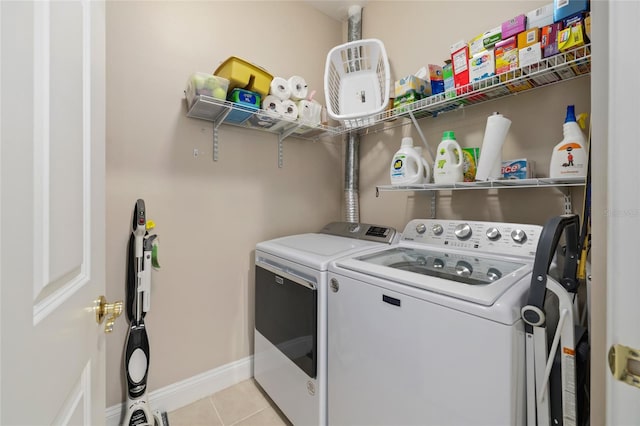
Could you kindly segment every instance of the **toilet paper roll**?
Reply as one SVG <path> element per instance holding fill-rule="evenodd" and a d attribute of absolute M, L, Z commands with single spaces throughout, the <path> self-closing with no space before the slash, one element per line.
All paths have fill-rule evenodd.
<path fill-rule="evenodd" d="M 490 177 L 500 178 L 499 170 L 496 177 L 496 168 L 501 168 L 502 154 L 502 147 L 511 124 L 510 120 L 498 113 L 495 113 L 488 117 L 483 141 L 480 153 L 480 158 L 475 177 L 476 181 L 486 181 Z"/>
<path fill-rule="evenodd" d="M 296 101 L 301 100 L 306 98 L 308 94 L 307 84 L 304 78 L 299 76 L 293 76 L 288 79 L 288 84 L 290 91 L 290 99 Z"/>
<path fill-rule="evenodd" d="M 307 124 L 316 125 L 321 122 L 321 112 L 322 108 L 320 104 L 315 101 L 305 100 L 301 100 L 297 102 L 298 112 L 298 116 L 301 121 Z"/>
<path fill-rule="evenodd" d="M 283 78 L 279 77 L 275 77 L 271 82 L 270 86 L 270 90 L 269 94 L 277 97 L 283 101 L 289 99 L 291 94 L 289 87 L 288 81 Z"/>
<path fill-rule="evenodd" d="M 285 110 L 281 99 L 276 96 L 272 95 L 267 95 L 264 99 L 262 103 L 262 109 L 268 112 L 269 115 L 276 117 L 281 117 Z"/>
<path fill-rule="evenodd" d="M 298 117 L 298 109 L 296 105 L 293 101 L 288 99 L 289 100 L 286 100 L 282 101 L 283 111 L 283 117 L 292 120 L 296 120 Z"/>

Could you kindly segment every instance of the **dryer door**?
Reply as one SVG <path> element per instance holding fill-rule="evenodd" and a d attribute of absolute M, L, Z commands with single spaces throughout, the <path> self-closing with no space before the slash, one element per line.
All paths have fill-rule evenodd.
<path fill-rule="evenodd" d="M 317 378 L 317 286 L 303 279 L 276 269 L 268 265 L 256 266 L 255 317 L 255 328 L 285 355 L 290 359 L 311 378 Z"/>

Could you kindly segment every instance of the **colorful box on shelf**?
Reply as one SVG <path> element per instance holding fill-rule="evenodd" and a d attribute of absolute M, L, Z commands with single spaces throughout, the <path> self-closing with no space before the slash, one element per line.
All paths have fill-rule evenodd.
<path fill-rule="evenodd" d="M 543 58 L 546 58 L 555 55 L 559 52 L 557 40 L 558 38 L 558 34 L 562 29 L 562 23 L 555 23 L 541 28 L 541 33 L 540 37 L 542 49 L 542 54 Z"/>
<path fill-rule="evenodd" d="M 561 52 L 565 52 L 576 48 L 585 45 L 585 39 L 583 21 L 581 17 L 577 22 L 571 24 L 567 27 L 559 31 L 557 38 L 558 50 Z"/>
<path fill-rule="evenodd" d="M 516 37 L 514 36 L 495 44 L 495 56 L 496 74 L 499 74 L 518 69 L 518 53 Z"/>
<path fill-rule="evenodd" d="M 443 67 L 438 65 L 432 64 L 428 65 L 430 81 L 432 95 L 443 93 L 445 89 L 444 88 Z"/>
<path fill-rule="evenodd" d="M 409 75 L 395 82 L 395 88 L 394 92 L 396 98 L 411 93 L 415 93 L 415 95 L 421 99 L 425 97 L 431 96 L 432 92 L 431 86 L 429 81 L 417 77 L 413 75 Z"/>
<path fill-rule="evenodd" d="M 454 81 L 452 64 L 449 62 L 444 65 L 442 69 L 443 69 L 443 73 L 444 91 L 446 98 L 452 98 L 456 96 L 455 91 L 455 85 Z"/>
<path fill-rule="evenodd" d="M 213 74 L 225 78 L 229 80 L 229 90 L 239 88 L 258 93 L 262 96 L 266 96 L 269 92 L 270 86 L 273 76 L 262 68 L 250 63 L 243 59 L 232 56 L 225 61 L 215 70 Z"/>
<path fill-rule="evenodd" d="M 505 40 L 509 38 L 518 34 L 526 29 L 526 15 L 522 14 L 502 23 L 501 27 L 502 39 Z"/>
<path fill-rule="evenodd" d="M 589 10 L 589 0 L 554 0 L 554 10 L 553 14 L 554 16 L 554 22 L 558 22 L 570 16 L 578 13 L 585 12 Z"/>
<path fill-rule="evenodd" d="M 242 89 L 237 88 L 232 90 L 228 98 L 228 100 L 241 107 L 240 109 L 232 109 L 224 120 L 224 122 L 240 124 L 244 122 L 256 112 L 259 108 L 261 100 L 261 94 Z"/>
<path fill-rule="evenodd" d="M 394 107 L 419 100 L 431 96 L 432 91 L 430 82 L 412 75 L 410 75 L 395 82 L 395 90 Z"/>
<path fill-rule="evenodd" d="M 476 54 L 480 52 L 494 47 L 496 43 L 502 40 L 502 30 L 501 25 L 485 32 L 471 40 L 468 45 L 469 45 L 469 56 L 472 57 Z"/>
<path fill-rule="evenodd" d="M 524 67 L 536 64 L 542 60 L 542 52 L 541 43 L 537 42 L 524 48 L 519 49 L 519 63 L 520 67 Z"/>
<path fill-rule="evenodd" d="M 188 107 L 190 108 L 195 101 L 197 96 L 204 95 L 225 101 L 229 82 L 227 79 L 202 72 L 196 72 L 187 80 L 185 91 Z"/>
<path fill-rule="evenodd" d="M 539 38 L 540 30 L 537 26 L 526 30 L 522 32 L 517 35 L 517 43 L 519 50 L 536 43 L 539 42 Z"/>
<path fill-rule="evenodd" d="M 534 173 L 533 168 L 534 164 L 530 161 L 526 159 L 519 159 L 504 161 L 502 163 L 501 172 L 504 179 L 528 179 L 534 177 Z"/>
<path fill-rule="evenodd" d="M 526 12 L 527 22 L 526 29 L 537 27 L 541 28 L 545 26 L 550 25 L 554 22 L 553 15 L 554 8 L 553 3 L 550 3 L 527 13 Z"/>
<path fill-rule="evenodd" d="M 495 67 L 494 49 L 490 49 L 478 53 L 471 58 L 469 62 L 470 81 L 478 81 L 495 75 L 496 68 Z"/>
<path fill-rule="evenodd" d="M 457 94 L 465 93 L 467 91 L 461 88 L 469 84 L 469 63 L 468 59 L 469 55 L 469 47 L 466 42 L 460 41 L 452 45 L 450 50 L 453 69 L 454 83 Z"/>

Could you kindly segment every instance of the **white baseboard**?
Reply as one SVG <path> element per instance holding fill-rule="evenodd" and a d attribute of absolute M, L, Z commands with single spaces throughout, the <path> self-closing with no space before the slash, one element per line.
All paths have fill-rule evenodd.
<path fill-rule="evenodd" d="M 168 412 L 173 411 L 247 379 L 253 377 L 253 355 L 245 358 L 222 366 L 181 381 L 153 391 L 149 395 L 149 403 L 153 411 Z M 119 426 L 124 408 L 124 402 L 107 408 L 105 413 L 106 419 L 106 426 Z"/>

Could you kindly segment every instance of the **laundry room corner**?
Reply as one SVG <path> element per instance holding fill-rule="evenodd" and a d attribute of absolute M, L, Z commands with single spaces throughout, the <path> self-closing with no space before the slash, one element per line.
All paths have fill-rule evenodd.
<path fill-rule="evenodd" d="M 391 121 L 383 131 L 369 132 L 360 139 L 360 220 L 367 223 L 380 223 L 402 229 L 409 220 L 419 217 L 440 217 L 475 220 L 524 222 L 542 225 L 552 216 L 565 210 L 565 192 L 552 189 L 542 190 L 535 188 L 515 191 L 495 190 L 463 191 L 377 191 L 378 186 L 390 185 L 389 173 L 390 163 L 404 136 L 412 137 L 415 146 L 423 146 L 420 134 L 408 118 Z M 435 149 L 445 131 L 454 131 L 461 148 L 481 147 L 488 116 L 495 112 L 499 112 L 509 118 L 512 123 L 503 146 L 502 160 L 526 158 L 533 163 L 535 176 L 547 177 L 553 146 L 562 139 L 562 128 L 567 104 L 574 104 L 579 112 L 590 112 L 590 78 L 581 78 L 503 98 L 496 102 L 491 100 L 438 114 L 434 117 L 417 121 L 431 151 L 425 148 L 424 156 L 433 168 Z M 546 1 L 505 2 L 501 1 L 458 1 L 453 11 L 450 2 L 376 2 L 369 2 L 363 11 L 362 26 L 362 38 L 374 37 L 383 40 L 389 57 L 392 79 L 396 80 L 412 74 L 428 64 L 440 64 L 450 56 L 450 46 L 455 40 L 466 39 L 523 12 L 545 6 Z M 583 188 L 568 189 L 575 213 L 583 203 Z M 409 16 L 420 16 L 420 24 L 410 22 Z M 438 198 L 433 212 L 430 202 L 433 196 Z"/>
<path fill-rule="evenodd" d="M 190 75 L 198 71 L 210 73 L 229 56 L 244 57 L 278 75 L 303 75 L 321 103 L 325 52 L 342 41 L 342 23 L 300 2 L 106 2 L 107 44 L 106 226 L 107 298 L 125 299 L 126 249 L 130 232 L 132 208 L 139 197 L 145 200 L 148 218 L 154 221 L 159 238 L 158 249 L 159 270 L 153 270 L 151 308 L 146 318 L 151 350 L 148 388 L 151 392 L 250 357 L 253 351 L 253 253 L 257 242 L 284 235 L 317 229 L 340 217 L 342 141 L 323 138 L 313 142 L 291 137 L 283 142 L 282 168 L 278 167 L 278 135 L 224 126 L 218 130 L 218 161 L 213 160 L 213 123 L 188 117 L 183 90 Z M 107 340 L 107 407 L 115 407 L 124 400 L 123 351 L 127 325 L 121 318 Z M 303 29 L 308 36 L 298 37 Z"/>

